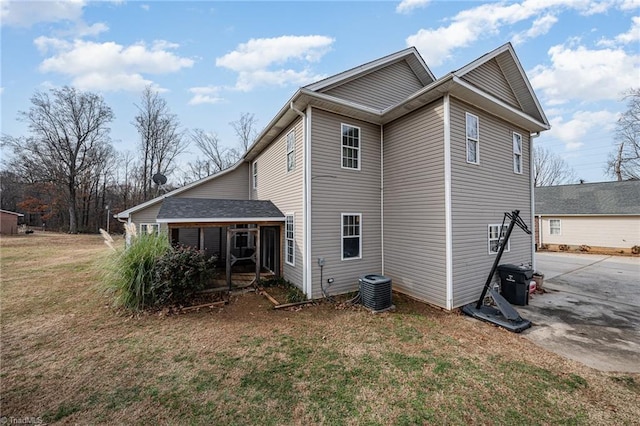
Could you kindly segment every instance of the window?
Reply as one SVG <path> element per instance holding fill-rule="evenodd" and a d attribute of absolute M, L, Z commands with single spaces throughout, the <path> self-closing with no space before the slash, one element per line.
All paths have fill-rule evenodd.
<path fill-rule="evenodd" d="M 140 224 L 140 234 L 148 234 L 150 235 L 159 233 L 159 224 L 151 223 L 142 223 L 144 224 Z"/>
<path fill-rule="evenodd" d="M 256 160 L 253 164 L 252 171 L 252 178 L 253 188 L 255 189 L 257 188 L 258 180 L 257 182 L 258 174 L 257 176 L 258 170 L 257 162 Z"/>
<path fill-rule="evenodd" d="M 286 263 L 295 266 L 295 254 L 294 231 L 294 215 L 288 213 L 285 218 L 285 231 L 286 253 Z"/>
<path fill-rule="evenodd" d="M 360 128 L 344 124 L 341 125 L 342 134 L 342 168 L 360 170 Z"/>
<path fill-rule="evenodd" d="M 559 219 L 550 219 L 549 222 L 550 231 L 550 235 L 561 235 L 561 220 Z"/>
<path fill-rule="evenodd" d="M 467 162 L 474 164 L 479 164 L 479 121 L 478 117 L 469 113 L 466 113 L 466 144 Z"/>
<path fill-rule="evenodd" d="M 287 172 L 294 170 L 295 166 L 295 131 L 291 131 L 287 136 Z"/>
<path fill-rule="evenodd" d="M 350 213 L 348 214 L 342 214 L 342 260 L 351 259 L 361 259 L 361 249 L 362 245 L 361 236 L 361 214 L 357 213 Z"/>
<path fill-rule="evenodd" d="M 517 133 L 513 133 L 513 161 L 514 173 L 522 174 L 522 136 Z"/>
<path fill-rule="evenodd" d="M 492 254 L 498 253 L 499 249 L 499 243 L 503 241 L 507 231 L 508 227 L 507 225 L 488 225 L 488 239 L 489 253 Z M 504 251 L 509 253 L 510 249 L 510 244 L 508 241 Z M 499 230 L 500 228 L 502 228 L 500 233 Z"/>

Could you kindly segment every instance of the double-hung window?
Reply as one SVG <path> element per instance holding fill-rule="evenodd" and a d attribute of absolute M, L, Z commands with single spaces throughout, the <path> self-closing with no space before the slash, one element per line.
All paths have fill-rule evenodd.
<path fill-rule="evenodd" d="M 252 185 L 254 189 L 256 189 L 258 184 L 258 168 L 257 161 L 254 161 L 253 165 L 252 166 Z"/>
<path fill-rule="evenodd" d="M 294 214 L 287 214 L 285 217 L 285 232 L 286 254 L 286 263 L 290 265 L 295 266 L 295 251 L 294 228 Z"/>
<path fill-rule="evenodd" d="M 561 235 L 561 220 L 559 219 L 550 219 L 549 221 L 550 235 Z"/>
<path fill-rule="evenodd" d="M 478 117 L 470 113 L 466 113 L 466 152 L 467 162 L 474 164 L 479 164 L 479 121 Z"/>
<path fill-rule="evenodd" d="M 522 164 L 522 137 L 520 134 L 513 132 L 513 167 L 514 173 L 522 174 L 523 169 Z"/>
<path fill-rule="evenodd" d="M 492 254 L 498 253 L 499 249 L 499 244 L 504 241 L 504 240 L 508 226 L 506 225 L 488 225 L 488 243 L 489 253 Z M 510 249 L 510 244 L 507 240 L 506 246 L 504 251 L 509 253 Z"/>
<path fill-rule="evenodd" d="M 362 246 L 361 229 L 361 213 L 342 213 L 342 230 L 341 234 L 342 244 L 342 260 L 351 259 L 360 259 L 361 257 Z"/>
<path fill-rule="evenodd" d="M 360 170 L 360 128 L 342 123 L 341 128 L 342 140 L 341 144 L 342 148 L 342 168 Z"/>
<path fill-rule="evenodd" d="M 295 166 L 295 131 L 292 131 L 287 134 L 287 140 L 286 144 L 287 150 L 287 172 L 294 170 Z"/>
<path fill-rule="evenodd" d="M 143 223 L 141 224 L 140 225 L 140 233 L 141 235 L 146 234 L 152 235 L 153 234 L 158 234 L 159 232 L 159 225 L 155 223 Z"/>

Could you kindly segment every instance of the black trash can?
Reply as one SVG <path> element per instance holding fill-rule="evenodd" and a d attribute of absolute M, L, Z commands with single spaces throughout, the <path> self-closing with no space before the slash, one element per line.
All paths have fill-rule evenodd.
<path fill-rule="evenodd" d="M 363 305 L 375 312 L 390 309 L 392 305 L 392 280 L 386 276 L 374 274 L 360 276 L 359 283 L 361 300 Z"/>
<path fill-rule="evenodd" d="M 501 294 L 511 304 L 523 306 L 528 305 L 529 289 L 529 285 L 534 273 L 533 269 L 528 267 L 509 264 L 498 265 L 498 273 L 500 277 L 501 287 Z"/>

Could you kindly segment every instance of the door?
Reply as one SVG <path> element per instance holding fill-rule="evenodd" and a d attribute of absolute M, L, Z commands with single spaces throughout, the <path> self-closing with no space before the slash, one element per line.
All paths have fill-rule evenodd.
<path fill-rule="evenodd" d="M 265 226 L 261 228 L 261 256 L 262 266 L 273 272 L 276 276 L 280 276 L 280 227 L 276 226 Z"/>

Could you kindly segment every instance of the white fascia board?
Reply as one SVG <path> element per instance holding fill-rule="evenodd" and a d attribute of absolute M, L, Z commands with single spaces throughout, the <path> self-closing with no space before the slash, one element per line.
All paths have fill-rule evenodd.
<path fill-rule="evenodd" d="M 284 222 L 286 218 L 282 217 L 248 218 L 243 218 L 180 218 L 156 219 L 156 223 L 226 223 L 230 222 L 241 223 L 266 222 Z"/>

